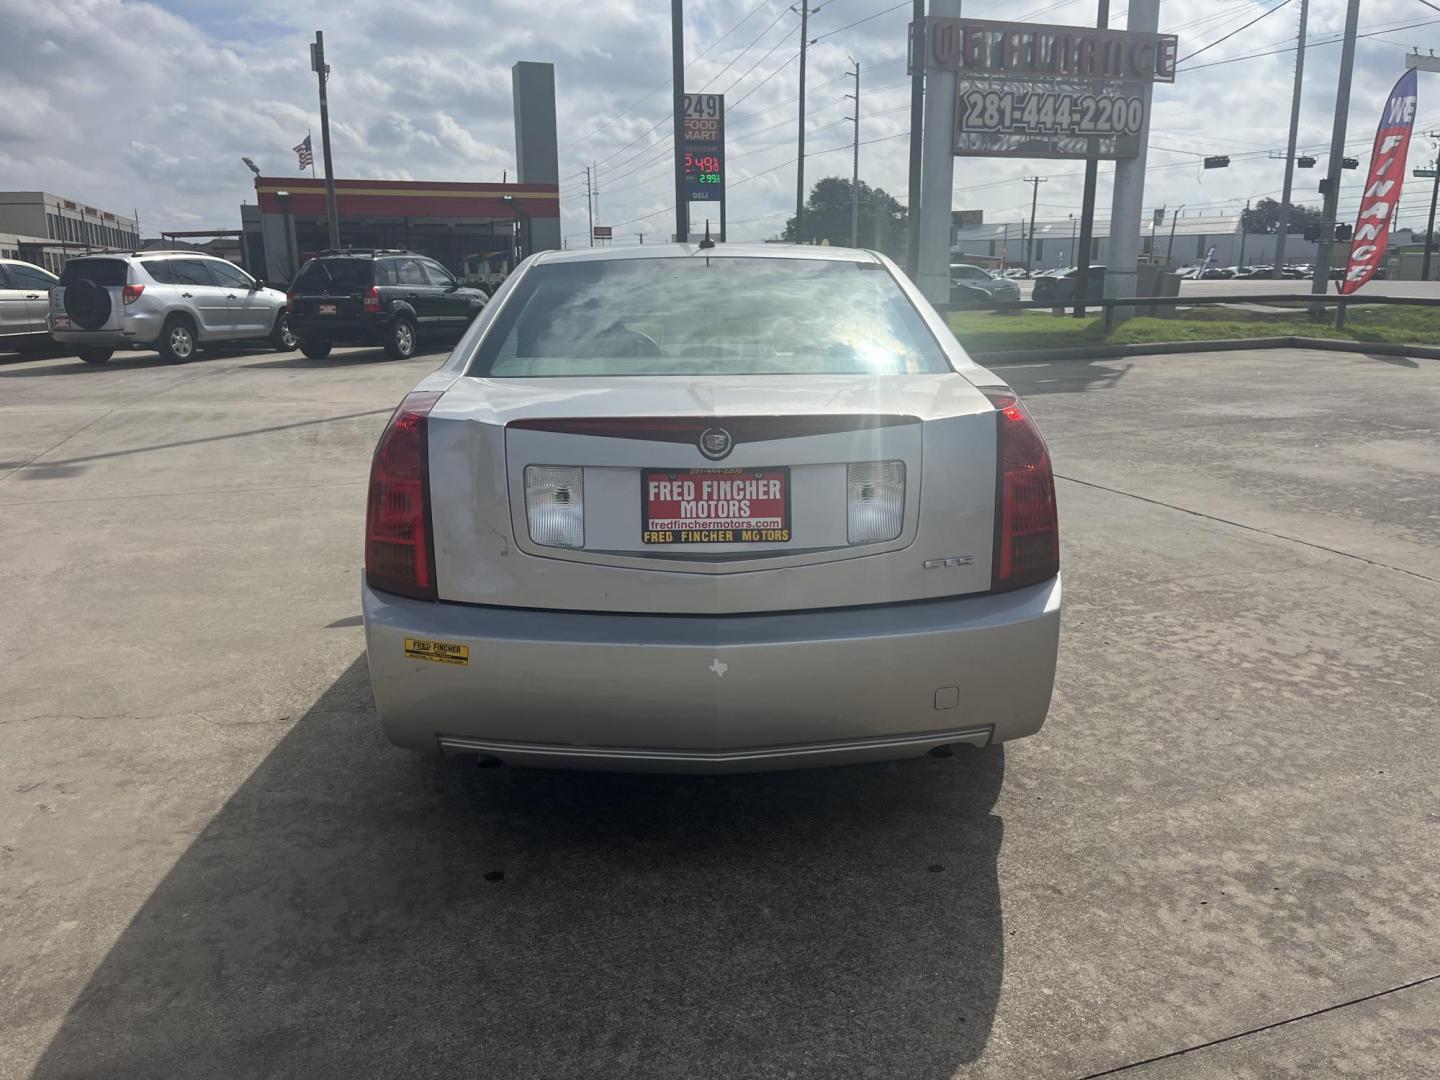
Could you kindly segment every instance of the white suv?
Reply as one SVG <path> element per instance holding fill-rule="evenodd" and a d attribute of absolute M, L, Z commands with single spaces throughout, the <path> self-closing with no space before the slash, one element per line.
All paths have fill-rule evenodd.
<path fill-rule="evenodd" d="M 75 347 L 82 361 L 102 365 L 119 348 L 155 348 L 167 362 L 182 363 L 192 358 L 198 346 L 217 342 L 263 341 L 282 351 L 291 351 L 297 344 L 289 326 L 285 294 L 267 287 L 225 259 L 191 251 L 161 251 L 136 254 L 97 254 L 74 257 L 65 264 L 58 285 L 50 291 L 49 329 L 56 340 Z"/>

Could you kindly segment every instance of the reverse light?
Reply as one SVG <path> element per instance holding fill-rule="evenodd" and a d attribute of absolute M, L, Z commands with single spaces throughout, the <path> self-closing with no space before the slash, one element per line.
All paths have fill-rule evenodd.
<path fill-rule="evenodd" d="M 391 418 L 377 446 L 372 461 L 367 504 L 365 562 L 367 584 L 374 589 L 425 600 L 437 600 L 429 501 L 428 468 L 428 414 L 440 397 L 441 392 L 413 392 L 404 399 Z"/>
<path fill-rule="evenodd" d="M 143 293 L 145 288 L 144 284 L 128 284 L 123 287 L 122 294 L 122 300 L 125 305 L 130 305 L 137 301 Z"/>
<path fill-rule="evenodd" d="M 1039 583 L 1055 576 L 1059 571 L 1058 520 L 1051 463 L 1043 437 L 1019 397 L 1009 388 L 990 388 L 983 391 L 996 408 L 997 436 L 997 494 L 994 551 L 992 565 L 992 591 L 1005 591 Z"/>
<path fill-rule="evenodd" d="M 892 540 L 900 535 L 903 523 L 905 480 L 905 467 L 902 461 L 876 462 L 847 464 L 848 544 L 853 545 Z"/>
<path fill-rule="evenodd" d="M 529 531 L 532 542 L 543 546 L 569 548 L 581 548 L 584 544 L 583 470 L 579 467 L 543 466 L 530 465 L 524 469 L 525 499 Z"/>
<path fill-rule="evenodd" d="M 378 286 L 371 286 L 364 295 L 362 301 L 362 310 L 367 313 L 378 313 L 381 309 L 381 300 L 380 291 Z"/>

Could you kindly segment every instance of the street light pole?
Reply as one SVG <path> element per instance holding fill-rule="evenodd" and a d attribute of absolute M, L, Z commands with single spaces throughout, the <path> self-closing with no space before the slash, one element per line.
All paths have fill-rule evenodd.
<path fill-rule="evenodd" d="M 1321 242 L 1318 247 L 1311 293 L 1321 297 L 1328 291 L 1332 252 L 1345 146 L 1345 140 L 1361 0 L 1348 0 L 1337 90 L 1335 114 L 1324 195 Z M 1322 303 L 1310 304 L 1312 318 L 1322 317 L 1324 309 Z"/>
<path fill-rule="evenodd" d="M 1030 219 L 1030 227 L 1028 244 L 1025 259 L 1025 268 L 1028 273 L 1032 271 L 1034 253 L 1036 222 L 1036 214 L 1038 203 L 1038 187 L 1039 183 L 1047 182 L 1047 178 L 1034 176 L 1023 178 L 1023 182 L 1032 183 L 1032 209 Z"/>
<path fill-rule="evenodd" d="M 1274 265 L 1272 278 L 1279 280 L 1282 275 L 1290 214 L 1305 55 L 1309 0 L 1301 0 L 1295 71 L 1293 83 L 1292 102 L 1286 162 L 1277 231 Z"/>
<path fill-rule="evenodd" d="M 844 95 L 848 98 L 853 98 L 855 105 L 853 144 L 851 225 L 850 246 L 859 247 L 859 186 L 858 173 L 859 151 L 860 93 L 861 68 L 859 61 L 850 58 L 854 66 L 854 72 L 846 75 L 852 75 L 855 80 L 855 95 Z"/>
<path fill-rule="evenodd" d="M 1430 280 L 1432 253 L 1434 247 L 1433 238 L 1436 218 L 1437 200 L 1440 200 L 1440 142 L 1437 142 L 1437 157 L 1434 163 L 1434 177 L 1432 185 L 1432 198 L 1430 206 L 1426 236 L 1421 280 L 1426 281 Z M 1436 139 L 1436 133 L 1431 133 L 1432 140 Z"/>
<path fill-rule="evenodd" d="M 325 182 L 329 244 L 332 250 L 340 248 L 340 239 L 329 126 L 327 85 L 330 69 L 325 60 L 323 32 L 317 30 L 311 49 L 312 69 L 317 73 L 318 83 L 323 156 L 326 173 Z"/>
<path fill-rule="evenodd" d="M 808 14 L 819 11 L 819 5 L 811 9 L 807 0 L 801 0 L 798 9 L 801 21 L 800 30 L 797 166 L 796 242 L 803 242 L 804 234 L 805 192 L 805 139 L 806 117 L 805 94 L 807 52 L 808 48 Z M 792 5 L 792 11 L 797 9 Z"/>
<path fill-rule="evenodd" d="M 676 240 L 681 243 L 687 242 L 689 233 L 688 212 L 684 163 L 684 55 L 683 32 L 683 0 L 671 0 L 672 61 L 673 151 L 676 234 Z"/>

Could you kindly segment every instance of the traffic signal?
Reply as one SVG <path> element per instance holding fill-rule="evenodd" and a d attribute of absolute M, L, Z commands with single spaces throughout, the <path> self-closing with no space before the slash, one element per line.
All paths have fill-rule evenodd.
<path fill-rule="evenodd" d="M 1213 156 L 1205 157 L 1203 161 L 1203 168 L 1208 169 L 1229 167 L 1230 159 L 1228 155 L 1217 155 Z"/>
<path fill-rule="evenodd" d="M 1359 162 L 1357 158 L 1349 157 L 1344 157 L 1342 160 L 1342 168 L 1348 170 L 1358 169 L 1359 165 Z"/>
<path fill-rule="evenodd" d="M 1351 240 L 1353 236 L 1353 227 L 1348 224 L 1340 224 L 1335 227 L 1334 235 L 1334 239 L 1339 242 L 1347 242 Z"/>
<path fill-rule="evenodd" d="M 1307 169 L 1314 167 L 1317 159 L 1312 156 L 1299 156 L 1296 161 L 1297 167 Z"/>
<path fill-rule="evenodd" d="M 1321 230 L 1319 225 L 1306 225 L 1304 228 L 1304 240 L 1307 242 L 1317 242 L 1320 240 Z"/>

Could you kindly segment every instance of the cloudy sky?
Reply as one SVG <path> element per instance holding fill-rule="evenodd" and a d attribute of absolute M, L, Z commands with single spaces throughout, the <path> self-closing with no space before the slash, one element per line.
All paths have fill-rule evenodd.
<path fill-rule="evenodd" d="M 416 5 L 384 0 L 162 0 L 0 0 L 0 189 L 46 189 L 120 212 L 136 208 L 147 236 L 166 228 L 238 228 L 238 203 L 254 195 L 241 155 L 253 157 L 269 175 L 295 173 L 294 143 L 319 122 L 306 42 L 323 28 L 332 67 L 331 110 L 337 176 L 495 181 L 515 166 L 509 66 L 521 58 L 556 64 L 564 230 L 572 244 L 583 242 L 586 228 L 583 167 L 594 162 L 600 191 L 597 223 L 612 224 L 623 241 L 669 229 L 669 5 L 662 0 L 426 0 Z M 1182 65 L 1177 83 L 1156 92 L 1146 203 L 1202 213 L 1234 212 L 1248 197 L 1279 196 L 1283 164 L 1268 157 L 1286 138 L 1299 0 L 1162 0 L 1160 29 L 1180 34 L 1182 57 L 1210 45 L 1270 9 L 1274 12 Z M 774 236 L 794 205 L 798 20 L 780 0 L 688 0 L 686 33 L 687 87 L 727 93 L 731 239 Z M 905 199 L 908 114 L 903 41 L 909 8 L 878 0 L 832 0 L 810 18 L 806 179 L 849 174 L 848 58 L 863 64 L 861 177 Z M 1364 0 L 1349 123 L 1350 153 L 1367 160 L 1380 106 L 1411 47 L 1440 49 L 1440 12 L 1418 0 Z M 1042 220 L 1079 212 L 1081 163 L 957 159 L 954 207 L 986 210 L 987 221 L 1018 220 L 1028 212 L 1030 188 L 1018 178 L 1037 172 L 1051 178 L 1040 190 Z M 1346 0 L 1312 0 L 1300 141 L 1322 158 L 1317 170 L 1297 173 L 1297 199 L 1314 202 L 1329 140 Z M 968 16 L 1065 23 L 1093 20 L 1095 0 L 966 0 Z M 1440 127 L 1440 74 L 1421 76 L 1418 132 Z M 1429 192 L 1413 181 L 1401 205 L 1401 224 L 1423 223 Z M 1341 212 L 1354 212 L 1362 174 L 1347 173 Z M 1227 170 L 1199 171 L 1200 154 L 1230 154 Z M 1428 138 L 1412 148 L 1412 166 L 1434 154 Z M 1101 217 L 1109 211 L 1108 167 L 1102 167 Z M 1125 1 L 1115 0 L 1115 16 L 1123 26 Z"/>

